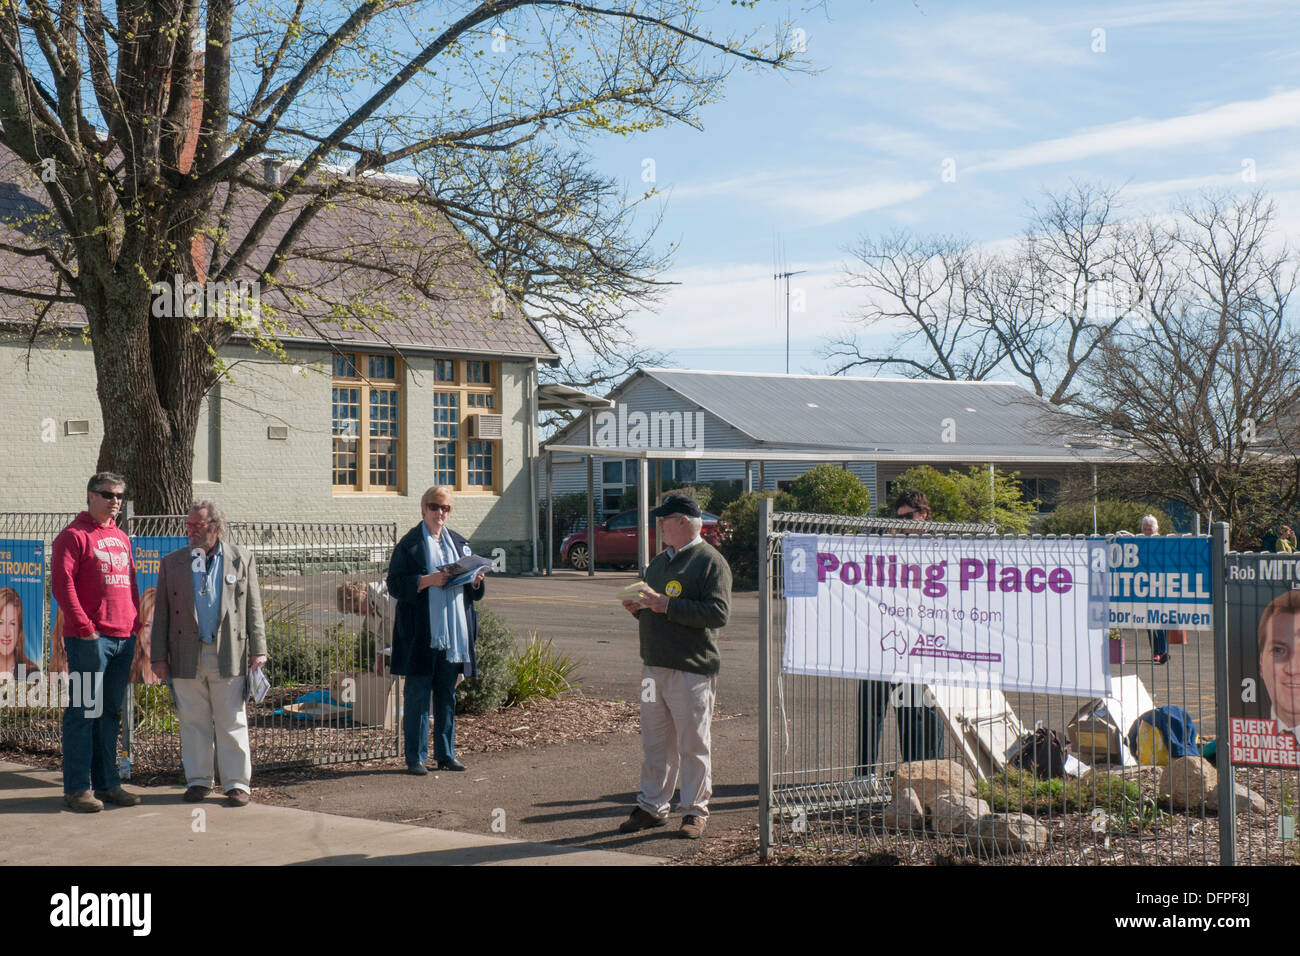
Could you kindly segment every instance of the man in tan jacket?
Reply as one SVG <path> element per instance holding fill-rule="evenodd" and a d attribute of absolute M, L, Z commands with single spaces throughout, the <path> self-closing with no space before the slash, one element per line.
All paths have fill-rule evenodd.
<path fill-rule="evenodd" d="M 211 792 L 214 780 L 214 748 L 217 770 L 229 805 L 239 807 L 249 803 L 251 760 L 245 704 L 249 672 L 260 669 L 268 658 L 260 594 L 252 552 L 221 540 L 225 522 L 215 502 L 203 499 L 192 504 L 186 524 L 191 548 L 178 550 L 161 559 L 157 588 L 151 656 L 153 672 L 161 679 L 171 676 L 181 725 L 182 759 L 187 785 L 184 800 L 198 803 Z"/>

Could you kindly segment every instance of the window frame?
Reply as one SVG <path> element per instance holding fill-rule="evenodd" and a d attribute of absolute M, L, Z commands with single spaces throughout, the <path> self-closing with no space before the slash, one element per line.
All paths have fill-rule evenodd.
<path fill-rule="evenodd" d="M 448 356 L 434 356 L 433 391 L 430 400 L 430 411 L 441 406 L 436 405 L 438 393 L 455 393 L 457 397 L 456 438 L 434 437 L 436 457 L 437 442 L 455 442 L 456 475 L 452 488 L 458 493 L 499 495 L 502 483 L 503 439 L 471 439 L 468 434 L 468 420 L 470 415 L 479 414 L 503 415 L 501 382 L 502 364 L 499 360 Z M 470 442 L 484 442 L 490 451 L 492 480 L 489 484 L 471 484 L 469 480 Z M 472 362 L 486 366 L 490 382 L 470 381 L 468 368 Z M 451 362 L 454 381 L 438 380 L 439 362 Z M 491 396 L 491 408 L 471 404 L 470 396 Z"/>
<path fill-rule="evenodd" d="M 330 355 L 331 377 L 331 485 L 333 494 L 342 496 L 372 494 L 405 495 L 408 432 L 406 419 L 409 411 L 406 395 L 405 367 L 400 356 L 393 353 L 352 350 L 337 350 Z M 357 450 L 357 484 L 335 484 L 334 443 L 339 437 L 334 431 L 334 389 L 357 388 L 359 395 Z M 371 435 L 371 389 L 396 390 L 396 436 Z M 372 440 L 396 441 L 395 485 L 380 484 L 371 480 L 370 460 Z M 381 358 L 393 362 L 393 378 L 370 378 L 371 358 Z M 335 365 L 341 356 L 350 356 L 354 376 L 338 375 Z"/>

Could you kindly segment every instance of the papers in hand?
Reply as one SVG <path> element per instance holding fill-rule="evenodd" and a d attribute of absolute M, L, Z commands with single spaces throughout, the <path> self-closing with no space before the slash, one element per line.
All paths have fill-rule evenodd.
<path fill-rule="evenodd" d="M 634 600 L 639 599 L 648 594 L 654 593 L 652 588 L 645 581 L 636 581 L 621 589 L 616 596 L 620 601 L 627 600 Z"/>
<path fill-rule="evenodd" d="M 259 667 L 249 673 L 249 696 L 255 703 L 261 703 L 271 688 L 271 684 L 265 673 L 265 667 Z"/>
<path fill-rule="evenodd" d="M 470 582 L 482 569 L 491 567 L 492 560 L 471 554 L 454 563 L 441 566 L 438 570 L 449 574 L 448 582 L 441 586 L 445 589 L 464 585 Z"/>

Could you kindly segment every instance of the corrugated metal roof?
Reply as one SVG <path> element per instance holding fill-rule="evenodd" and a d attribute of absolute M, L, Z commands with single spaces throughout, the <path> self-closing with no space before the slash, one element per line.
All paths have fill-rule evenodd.
<path fill-rule="evenodd" d="M 1121 450 L 1086 446 L 1082 438 L 1070 439 L 1072 421 L 1056 408 L 1013 382 L 966 382 L 747 373 L 645 368 L 619 385 L 610 396 L 616 398 L 639 375 L 650 377 L 746 434 L 758 444 L 786 450 L 865 452 L 933 459 L 1026 459 L 1117 460 L 1127 457 Z"/>

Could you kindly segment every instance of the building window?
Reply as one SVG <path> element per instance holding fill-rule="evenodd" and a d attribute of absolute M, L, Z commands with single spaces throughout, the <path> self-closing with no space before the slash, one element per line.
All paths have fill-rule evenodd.
<path fill-rule="evenodd" d="M 471 426 L 471 416 L 500 414 L 499 363 L 483 360 L 451 359 L 437 358 L 434 363 L 434 436 L 435 482 L 461 491 L 495 492 L 499 490 L 499 472 L 500 440 L 480 437 Z"/>
<path fill-rule="evenodd" d="M 332 483 L 336 492 L 400 492 L 402 468 L 402 392 L 399 361 L 395 356 L 340 353 L 333 356 L 332 419 Z"/>

